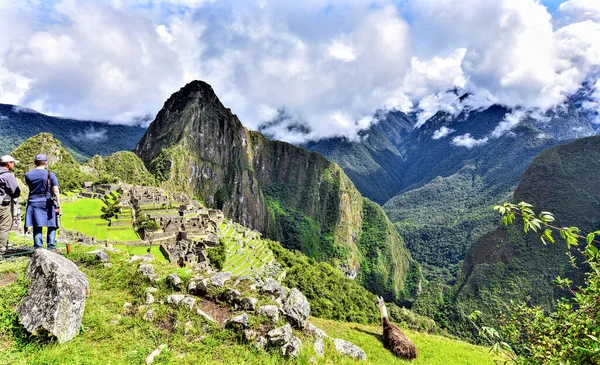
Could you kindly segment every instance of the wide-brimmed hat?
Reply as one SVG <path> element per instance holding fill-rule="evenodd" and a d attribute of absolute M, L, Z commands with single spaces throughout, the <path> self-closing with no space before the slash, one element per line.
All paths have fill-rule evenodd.
<path fill-rule="evenodd" d="M 20 163 L 19 162 L 19 161 L 14 159 L 12 156 L 8 155 L 3 155 L 5 156 L 0 157 L 0 163 L 4 163 L 13 162 L 16 164 Z"/>

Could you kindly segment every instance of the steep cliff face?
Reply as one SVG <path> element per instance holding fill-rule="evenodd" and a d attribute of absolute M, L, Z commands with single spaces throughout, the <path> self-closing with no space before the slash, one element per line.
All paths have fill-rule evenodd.
<path fill-rule="evenodd" d="M 347 267 L 349 272 L 364 267 L 369 269 L 369 275 L 359 276 L 359 281 L 379 283 L 371 288 L 389 299 L 401 299 L 414 294 L 404 282 L 412 262 L 403 242 L 394 229 L 387 229 L 378 237 L 361 235 L 366 226 L 381 224 L 387 227 L 391 226 L 381 207 L 368 205 L 343 170 L 320 155 L 283 142 L 270 141 L 260 133 L 246 130 L 235 115 L 221 104 L 209 84 L 195 80 L 170 97 L 134 151 L 167 188 L 186 191 L 223 210 L 227 216 L 264 233 L 268 237 L 279 241 L 286 247 L 299 250 L 318 260 L 323 260 Z M 380 252 L 365 250 L 361 244 L 367 242 L 365 237 L 369 237 Z M 372 209 L 381 213 L 373 218 Z"/>
<path fill-rule="evenodd" d="M 536 233 L 523 234 L 522 224 L 508 227 L 500 227 L 480 238 L 469 250 L 463 264 L 461 277 L 456 287 L 458 308 L 474 310 L 479 309 L 492 319 L 497 318 L 497 314 L 510 300 L 521 301 L 528 300 L 531 304 L 552 307 L 555 303 L 555 299 L 568 295 L 567 291 L 556 287 L 553 281 L 558 276 L 571 278 L 577 286 L 582 279 L 581 270 L 585 270 L 586 264 L 579 265 L 579 270 L 572 268 L 566 255 L 567 247 L 557 235 L 557 244 L 544 246 Z M 535 158 L 523 175 L 511 201 L 516 202 L 524 201 L 533 204 L 537 212 L 548 211 L 553 212 L 557 221 L 553 224 L 560 227 L 576 226 L 586 233 L 600 228 L 600 185 L 597 181 L 597 172 L 600 168 L 600 135 L 577 140 L 568 144 L 547 149 Z M 575 257 L 582 258 L 575 246 L 570 251 Z"/>

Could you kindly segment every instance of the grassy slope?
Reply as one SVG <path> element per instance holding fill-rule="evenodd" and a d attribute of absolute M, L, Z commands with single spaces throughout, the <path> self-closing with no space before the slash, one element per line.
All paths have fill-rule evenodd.
<path fill-rule="evenodd" d="M 155 359 L 154 364 L 284 364 L 289 363 L 308 364 L 310 357 L 314 356 L 310 339 L 303 337 L 304 346 L 299 358 L 293 361 L 283 359 L 277 351 L 259 351 L 242 343 L 234 332 L 205 323 L 202 318 L 184 309 L 176 310 L 164 305 L 154 304 L 156 318 L 153 324 L 142 320 L 143 311 L 130 314 L 124 313 L 123 306 L 124 302 L 131 302 L 137 307 L 143 303 L 145 284 L 143 280 L 134 274 L 136 265 L 126 263 L 127 253 L 109 253 L 114 266 L 107 268 L 93 262 L 92 256 L 84 254 L 93 247 L 74 246 L 74 252 L 69 258 L 83 262 L 80 268 L 88 277 L 91 287 L 90 295 L 87 300 L 81 333 L 71 342 L 58 344 L 47 339 L 27 336 L 18 323 L 14 308 L 26 294 L 26 282 L 22 280 L 27 261 L 22 261 L 1 272 L 12 271 L 20 272 L 20 280 L 0 288 L 0 363 L 21 364 L 141 364 L 147 355 L 161 344 L 168 344 L 167 349 Z M 420 349 L 421 355 L 415 363 L 476 364 L 492 363 L 492 358 L 486 354 L 486 350 L 460 342 L 436 336 L 423 335 L 407 331 Z M 380 364 L 403 363 L 389 355 L 373 332 L 377 333 L 377 327 L 352 324 L 342 324 L 332 321 L 314 319 L 315 323 L 336 337 L 354 341 L 365 349 L 369 357 L 369 363 Z M 319 359 L 317 363 L 332 364 L 352 364 L 357 362 L 334 355 L 331 343 L 326 343 L 326 359 Z M 173 268 L 167 264 L 154 262 L 154 266 L 163 279 L 170 272 L 177 271 L 185 280 L 184 272 Z M 159 301 L 164 300 L 171 292 L 162 279 L 157 285 L 159 292 L 155 295 Z"/>
<path fill-rule="evenodd" d="M 133 228 L 129 230 L 110 230 L 106 220 L 100 218 L 80 220 L 73 219 L 76 216 L 100 216 L 102 213 L 101 208 L 103 205 L 102 201 L 98 199 L 83 198 L 75 201 L 62 203 L 62 210 L 63 214 L 61 224 L 65 229 L 78 231 L 90 236 L 94 236 L 99 240 L 109 239 L 110 240 L 121 241 L 138 240 L 139 238 Z"/>

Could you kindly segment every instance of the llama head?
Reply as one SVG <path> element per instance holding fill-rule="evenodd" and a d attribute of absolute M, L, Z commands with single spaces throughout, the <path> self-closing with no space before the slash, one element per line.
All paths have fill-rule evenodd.
<path fill-rule="evenodd" d="M 376 306 L 381 309 L 381 308 L 385 306 L 385 303 L 382 297 L 378 296 L 377 295 L 377 299 Z"/>

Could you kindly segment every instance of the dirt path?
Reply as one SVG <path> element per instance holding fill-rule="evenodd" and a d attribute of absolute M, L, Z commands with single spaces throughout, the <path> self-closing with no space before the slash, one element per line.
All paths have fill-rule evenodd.
<path fill-rule="evenodd" d="M 2 287 L 11 283 L 15 281 L 18 276 L 18 274 L 16 273 L 8 273 L 0 277 L 0 287 Z"/>

